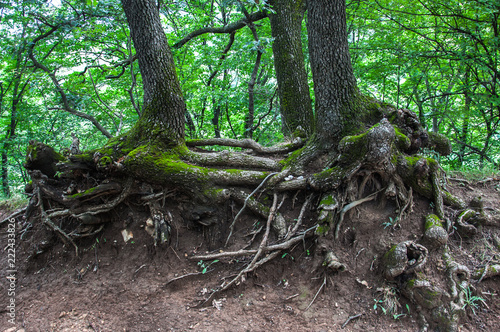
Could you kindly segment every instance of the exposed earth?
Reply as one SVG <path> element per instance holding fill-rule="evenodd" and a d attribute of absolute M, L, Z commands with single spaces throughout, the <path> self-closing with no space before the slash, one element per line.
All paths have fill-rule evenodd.
<path fill-rule="evenodd" d="M 433 209 L 428 199 L 415 198 L 412 215 L 401 221 L 401 228 L 387 227 L 387 222 L 394 218 L 395 205 L 388 203 L 383 209 L 374 201 L 361 204 L 343 223 L 340 239 L 335 247 L 336 255 L 347 270 L 336 274 L 313 271 L 314 242 L 308 240 L 247 275 L 244 282 L 226 292 L 219 294 L 211 304 L 197 307 L 210 291 L 235 275 L 251 258 L 245 257 L 217 262 L 189 260 L 193 254 L 221 250 L 208 244 L 202 228 L 185 223 L 182 218 L 183 212 L 176 206 L 168 206 L 173 215 L 175 231 L 170 246 L 154 246 L 152 237 L 145 231 L 145 222 L 149 214 L 140 207 L 123 205 L 97 238 L 82 240 L 79 244 L 81 253 L 77 258 L 71 245 L 66 246 L 40 223 L 27 228 L 28 224 L 20 217 L 16 219 L 16 257 L 17 282 L 15 292 L 15 325 L 9 322 L 9 264 L 7 251 L 3 251 L 0 260 L 1 289 L 0 294 L 0 331 L 159 331 L 338 331 L 418 331 L 420 324 L 415 304 L 396 291 L 396 286 L 383 278 L 380 269 L 381 256 L 395 244 L 407 240 L 419 240 L 424 231 L 424 219 Z M 459 331 L 500 331 L 500 276 L 494 276 L 477 283 L 471 281 L 469 304 L 459 322 Z M 456 232 L 450 237 L 448 244 L 455 260 L 473 271 L 486 265 L 500 264 L 500 249 L 494 238 L 500 238 L 500 228 L 496 226 L 482 226 L 474 237 L 463 238 Z M 475 181 L 449 180 L 448 190 L 467 201 L 480 195 L 485 203 L 486 212 L 493 213 L 500 208 L 500 179 Z M 241 239 L 263 220 L 248 214 L 236 224 L 234 239 L 226 250 L 242 248 Z M 297 218 L 301 207 L 293 204 L 291 196 L 279 211 L 288 219 Z M 441 259 L 431 259 L 423 270 L 430 280 L 444 268 Z M 8 245 L 8 221 L 0 227 L 0 243 L 3 249 Z M 240 207 L 227 205 L 228 221 L 238 212 Z M 306 213 L 305 226 L 314 224 L 315 211 Z M 4 205 L 0 212 L 0 220 L 7 218 L 11 212 Z M 124 242 L 123 229 L 134 237 Z M 387 313 L 392 300 L 396 312 Z M 56 245 L 46 248 L 50 242 Z"/>

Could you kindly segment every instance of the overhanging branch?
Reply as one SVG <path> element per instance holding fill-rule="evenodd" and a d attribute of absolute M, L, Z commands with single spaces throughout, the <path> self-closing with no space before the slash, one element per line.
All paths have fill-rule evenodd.
<path fill-rule="evenodd" d="M 244 18 L 223 27 L 207 27 L 196 30 L 190 33 L 185 37 L 176 43 L 171 47 L 176 48 L 180 48 L 190 41 L 192 39 L 204 34 L 210 33 L 221 34 L 227 34 L 232 33 L 236 31 L 245 27 L 248 23 L 248 19 Z M 259 11 L 249 15 L 250 22 L 255 22 L 267 17 L 267 13 L 263 11 Z"/>
<path fill-rule="evenodd" d="M 102 134 L 108 138 L 114 137 L 92 116 L 74 109 L 70 105 L 66 95 L 58 80 L 55 75 L 55 72 L 52 71 L 47 67 L 39 62 L 35 57 L 33 53 L 34 48 L 37 43 L 38 42 L 48 37 L 57 31 L 61 26 L 66 25 L 66 23 L 61 23 L 57 25 L 52 27 L 46 32 L 35 38 L 29 46 L 28 51 L 29 57 L 32 61 L 35 67 L 40 69 L 48 74 L 54 85 L 62 100 L 64 110 L 69 113 L 90 121 Z"/>

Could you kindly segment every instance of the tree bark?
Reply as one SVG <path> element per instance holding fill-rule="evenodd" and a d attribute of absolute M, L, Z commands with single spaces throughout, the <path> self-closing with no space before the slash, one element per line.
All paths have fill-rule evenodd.
<path fill-rule="evenodd" d="M 358 100 L 359 94 L 352 67 L 347 38 L 346 11 L 345 0 L 308 0 L 308 23 L 309 49 L 315 96 L 316 124 L 316 131 L 324 148 L 329 148 L 346 134 L 356 131 L 360 125 L 358 122 L 359 114 Z"/>
<path fill-rule="evenodd" d="M 186 108 L 177 76 L 172 55 L 165 34 L 161 25 L 158 8 L 153 0 L 122 0 L 122 5 L 126 15 L 137 54 L 143 82 L 144 95 L 143 112 L 141 117 L 131 132 L 131 138 L 140 142 L 152 140 L 161 141 L 169 145 L 176 145 L 184 142 L 184 129 Z"/>
<path fill-rule="evenodd" d="M 276 14 L 269 14 L 272 32 L 274 62 L 278 86 L 278 92 L 281 104 L 282 125 L 285 135 L 290 134 L 300 125 L 308 134 L 312 134 L 314 130 L 314 118 L 311 100 L 305 67 L 304 56 L 302 51 L 301 32 L 302 22 L 306 6 L 305 0 L 272 0 L 270 3 Z"/>

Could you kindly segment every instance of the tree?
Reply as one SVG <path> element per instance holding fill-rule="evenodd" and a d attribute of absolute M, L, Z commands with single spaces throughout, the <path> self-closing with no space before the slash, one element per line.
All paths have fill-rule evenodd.
<path fill-rule="evenodd" d="M 302 0 L 293 1 L 281 0 L 276 0 L 269 2 L 272 6 L 274 13 L 269 14 L 272 29 L 274 62 L 281 104 L 282 123 L 285 133 L 291 134 L 299 125 L 309 135 L 313 133 L 314 129 L 314 118 L 308 84 L 301 39 L 301 31 L 303 18 L 306 7 L 306 2 Z"/>
<path fill-rule="evenodd" d="M 454 148 L 452 154 L 440 160 L 444 166 L 453 168 L 462 163 L 465 167 L 473 165 L 493 167 L 497 165 L 498 146 L 490 138 L 491 132 L 498 132 L 495 114 L 495 76 L 497 70 L 493 64 L 497 48 L 496 44 L 498 5 L 495 1 L 470 1 L 463 3 L 452 1 L 446 4 L 435 1 L 424 3 L 420 1 L 378 1 L 374 2 L 352 2 L 348 10 L 353 33 L 356 37 L 351 46 L 356 60 L 356 75 L 363 92 L 416 111 L 424 127 L 432 127 L 451 138 Z M 463 130 L 471 120 L 479 124 L 467 135 L 462 135 Z M 393 96 L 387 93 L 388 89 L 398 93 Z"/>
<path fill-rule="evenodd" d="M 169 46 L 161 25 L 158 9 L 153 1 L 145 0 L 134 1 L 130 0 L 123 0 L 122 4 L 129 23 L 132 38 L 136 49 L 143 80 L 144 97 L 143 108 L 143 113 L 131 134 L 131 139 L 141 141 L 153 140 L 168 145 L 177 145 L 183 143 L 184 139 L 185 116 L 186 108 L 175 70 L 173 59 Z"/>
<path fill-rule="evenodd" d="M 309 49 L 316 101 L 316 128 L 321 141 L 328 146 L 339 141 L 345 134 L 352 134 L 358 127 L 360 104 L 358 100 L 359 94 L 352 67 L 347 38 L 346 12 L 345 1 L 311 0 L 308 4 L 308 25 Z"/>
<path fill-rule="evenodd" d="M 316 237 L 315 268 L 325 272 L 342 270 L 342 265 L 333 253 L 347 212 L 356 206 L 379 197 L 381 201 L 395 200 L 398 207 L 396 220 L 401 220 L 411 211 L 414 192 L 428 198 L 435 205 L 435 215 L 429 216 L 429 228 L 436 227 L 435 233 L 428 239 L 432 245 L 445 245 L 449 235 L 440 222 L 446 217 L 444 203 L 460 210 L 466 205 L 443 188 L 443 175 L 435 159 L 415 155 L 420 148 L 430 148 L 443 154 L 450 153 L 449 141 L 438 134 L 429 133 L 421 126 L 415 113 L 386 104 L 361 94 L 357 86 L 349 54 L 344 0 L 308 0 L 309 45 L 316 103 L 316 130 L 303 148 L 304 142 L 300 140 L 271 147 L 264 147 L 252 140 L 210 139 L 186 140 L 184 136 L 184 119 L 186 108 L 174 64 L 161 23 L 157 6 L 153 0 L 122 0 L 141 70 L 144 93 L 143 111 L 139 120 L 130 131 L 112 139 L 103 147 L 65 158 L 46 145 L 33 141 L 28 148 L 26 168 L 30 170 L 34 188 L 29 211 L 37 209 L 43 222 L 78 251 L 77 238 L 96 234 L 102 230 L 106 214 L 126 200 L 139 197 L 149 208 L 154 226 L 153 236 L 156 246 L 169 241 L 172 215 L 158 204 L 165 195 L 165 187 L 172 188 L 190 198 L 192 206 L 198 212 L 185 216 L 203 227 L 215 230 L 209 248 L 229 243 L 240 212 L 229 224 L 219 223 L 213 218 L 222 202 L 233 199 L 267 221 L 259 244 L 249 249 L 194 256 L 197 261 L 245 255 L 253 258 L 229 283 L 211 293 L 205 302 L 211 303 L 215 295 L 237 283 L 245 275 L 308 237 Z M 385 279 L 399 279 L 403 291 L 413 294 L 419 304 L 424 306 L 428 301 L 413 289 L 416 283 L 425 281 L 414 271 L 420 271 L 427 259 L 428 251 L 421 243 L 406 241 L 396 245 L 384 255 L 381 264 Z M 438 317 L 443 327 L 454 328 L 468 283 L 469 270 L 446 259 L 450 267 L 445 278 L 460 278 L 460 289 L 449 292 L 428 288 L 445 300 L 436 303 L 443 315 Z M 278 195 L 283 192 L 299 190 L 306 193 L 299 217 L 294 221 L 287 221 L 278 211 Z M 280 1 L 273 2 L 284 16 L 272 18 L 276 30 L 281 19 L 294 17 L 293 52 L 299 48 L 297 28 L 302 9 L 293 12 Z M 303 215 L 313 200 L 319 201 L 318 214 L 312 226 L 301 231 Z M 188 148 L 213 145 L 251 149 L 253 153 L 196 151 Z M 272 192 L 272 205 L 266 204 L 253 196 L 261 187 Z M 277 33 L 276 54 L 280 55 L 287 42 Z M 301 72 L 303 65 L 294 59 L 284 60 L 278 57 L 279 68 L 289 61 Z M 295 81 L 288 72 L 281 81 L 292 86 Z M 60 227 L 53 220 L 67 218 L 73 222 Z M 297 123 L 308 129 L 309 115 Z M 282 103 L 288 99 L 284 87 L 280 85 Z M 299 105 L 307 109 L 308 99 L 302 98 Z M 245 12 L 246 23 L 252 25 L 251 15 Z M 80 225 L 88 225 L 87 233 L 80 233 Z M 47 201 L 51 201 L 51 212 L 45 209 Z M 88 178 L 96 179 L 97 184 L 89 184 Z M 311 168 L 306 167 L 310 161 L 317 162 Z M 297 80 L 304 84 L 304 77 L 300 75 Z M 72 186 L 78 181 L 79 192 Z M 275 244 L 267 243 L 271 235 Z M 140 190 L 133 184 L 141 182 Z M 255 26 L 251 34 L 256 39 Z M 476 213 L 483 213 L 479 206 Z"/>

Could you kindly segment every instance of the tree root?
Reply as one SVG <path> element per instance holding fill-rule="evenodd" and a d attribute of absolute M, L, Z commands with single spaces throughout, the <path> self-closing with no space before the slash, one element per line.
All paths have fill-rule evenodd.
<path fill-rule="evenodd" d="M 402 274 L 408 274 L 419 271 L 423 268 L 427 260 L 428 254 L 428 250 L 423 246 L 412 241 L 404 241 L 392 247 L 383 257 L 384 269 L 384 277 L 389 280 L 392 280 Z"/>
<path fill-rule="evenodd" d="M 474 271 L 472 275 L 472 279 L 476 280 L 478 283 L 484 279 L 489 278 L 500 275 L 500 264 L 488 264 L 484 267 Z"/>
<path fill-rule="evenodd" d="M 216 294 L 222 292 L 226 290 L 239 281 L 242 276 L 247 273 L 252 271 L 269 260 L 275 257 L 278 252 L 273 253 L 268 256 L 260 261 L 258 260 L 261 254 L 264 252 L 271 227 L 271 223 L 274 217 L 277 205 L 278 198 L 276 193 L 274 195 L 273 202 L 266 225 L 266 229 L 263 238 L 255 255 L 253 259 L 250 264 L 228 283 L 223 286 L 222 288 L 211 293 L 209 297 L 203 302 L 200 305 L 211 302 L 214 298 Z"/>
<path fill-rule="evenodd" d="M 323 282 L 320 287 L 316 293 L 314 297 L 307 307 L 306 307 L 304 311 L 307 311 L 312 305 L 321 291 L 326 285 L 327 280 L 325 274 L 323 281 Z"/>
<path fill-rule="evenodd" d="M 154 245 L 168 243 L 170 239 L 171 229 L 172 216 L 168 210 L 165 214 L 160 206 L 157 200 L 153 200 L 148 203 L 154 228 L 153 236 L 154 240 Z"/>
<path fill-rule="evenodd" d="M 40 190 L 37 190 L 39 205 L 42 221 L 48 226 L 62 238 L 63 242 L 67 243 L 68 242 L 74 246 L 76 255 L 78 258 L 78 247 L 70 236 L 60 228 L 53 223 L 50 218 L 46 213 L 44 207 L 42 195 Z"/>
<path fill-rule="evenodd" d="M 22 214 L 27 210 L 27 206 L 25 207 L 23 207 L 16 210 L 12 213 L 6 218 L 0 221 L 0 226 L 12 219 L 17 217 Z"/>
<path fill-rule="evenodd" d="M 364 198 L 350 203 L 344 206 L 340 212 L 338 221 L 335 228 L 335 232 L 334 235 L 335 239 L 338 239 L 340 228 L 342 224 L 344 217 L 345 213 L 346 213 L 351 209 L 365 202 L 370 201 L 376 198 L 376 195 L 381 191 L 378 191 Z"/>
<path fill-rule="evenodd" d="M 221 152 L 211 153 L 201 153 L 190 151 L 182 156 L 183 159 L 201 166 L 219 166 L 243 168 L 247 169 L 251 168 L 276 171 L 277 170 L 281 170 L 281 165 L 272 159 L 246 155 L 246 154 L 231 152 L 226 150 Z"/>
<path fill-rule="evenodd" d="M 431 181 L 433 190 L 433 194 L 436 214 L 440 219 L 444 219 L 443 197 L 442 191 L 441 189 L 441 185 L 439 182 L 439 171 L 437 170 L 431 170 Z"/>
<path fill-rule="evenodd" d="M 267 245 L 267 241 L 272 223 L 272 221 L 277 215 L 277 194 L 274 194 L 273 204 L 270 210 L 266 225 L 266 230 L 258 248 L 256 249 L 242 249 L 237 251 L 227 252 L 221 252 L 212 254 L 191 256 L 190 259 L 195 260 L 207 260 L 254 255 L 251 262 L 230 281 L 221 288 L 215 291 L 205 300 L 200 305 L 211 302 L 217 293 L 223 292 L 236 283 L 247 273 L 253 271 L 262 265 L 278 256 L 282 250 L 289 249 L 297 243 L 304 241 L 308 233 L 315 230 L 317 226 L 307 229 L 301 235 L 293 236 L 302 224 L 302 220 L 306 210 L 313 196 L 308 197 L 302 208 L 296 223 L 290 231 L 286 235 L 282 243 L 271 245 Z M 270 253 L 261 259 L 259 258 L 265 253 Z"/>
<path fill-rule="evenodd" d="M 96 235 L 103 230 L 104 226 L 104 224 L 101 224 L 97 229 L 91 232 L 83 234 L 76 233 L 76 231 L 74 231 L 69 234 L 68 235 L 73 238 L 78 238 L 91 237 Z"/>
<path fill-rule="evenodd" d="M 256 249 L 241 249 L 237 251 L 222 252 L 211 254 L 190 256 L 189 259 L 194 260 L 207 260 L 248 256 L 256 254 L 259 251 Z M 315 234 L 310 231 L 316 230 L 317 225 L 306 230 L 301 234 L 291 238 L 289 240 L 282 242 L 278 244 L 266 246 L 263 249 L 264 252 L 277 252 L 289 249 L 296 244 L 304 241 L 310 232 L 312 236 Z"/>
<path fill-rule="evenodd" d="M 476 211 L 469 209 L 462 212 L 461 212 L 456 221 L 456 223 L 460 230 L 464 232 L 467 235 L 475 235 L 477 232 L 477 228 L 473 225 L 467 223 L 467 221 L 475 216 L 476 216 Z"/>
<path fill-rule="evenodd" d="M 293 142 L 280 144 L 270 147 L 265 147 L 259 144 L 253 140 L 249 139 L 238 140 L 234 139 L 213 138 L 211 139 L 204 139 L 190 140 L 186 141 L 186 145 L 191 147 L 200 146 L 222 146 L 237 147 L 251 149 L 255 152 L 261 154 L 274 154 L 291 152 L 303 146 L 304 142 L 300 138 L 296 138 Z"/>
<path fill-rule="evenodd" d="M 249 200 L 254 194 L 258 192 L 269 178 L 278 173 L 272 173 L 268 175 L 267 175 L 265 179 L 259 184 L 256 189 L 245 198 L 243 206 L 233 220 L 231 224 L 229 229 L 230 231 L 225 243 L 225 247 L 227 247 L 230 238 L 232 234 L 237 220 L 247 205 Z M 235 195 L 234 191 L 232 195 Z M 238 196 L 237 193 L 236 196 Z"/>
<path fill-rule="evenodd" d="M 114 198 L 114 199 L 107 203 L 95 206 L 87 207 L 82 207 L 74 209 L 68 209 L 54 212 L 48 215 L 51 218 L 59 217 L 72 216 L 79 219 L 84 218 L 88 215 L 96 215 L 101 213 L 105 213 L 110 211 L 124 201 L 130 194 L 132 190 L 133 178 L 128 178 L 126 181 L 120 194 Z"/>

